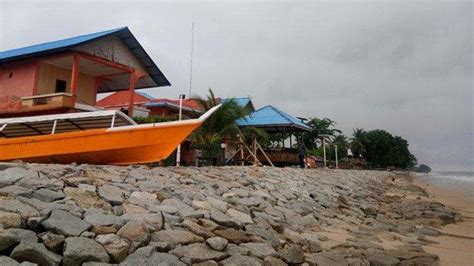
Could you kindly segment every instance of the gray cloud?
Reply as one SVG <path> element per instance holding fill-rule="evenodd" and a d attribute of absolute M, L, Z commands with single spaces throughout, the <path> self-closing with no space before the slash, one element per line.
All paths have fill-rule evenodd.
<path fill-rule="evenodd" d="M 1 50 L 127 25 L 158 64 L 174 86 L 167 88 L 156 88 L 148 91 L 157 97 L 174 97 L 188 90 L 191 22 L 195 21 L 195 47 L 193 93 L 205 94 L 209 87 L 223 97 L 250 95 L 257 106 L 272 104 L 294 115 L 333 118 L 347 135 L 356 127 L 386 129 L 407 139 L 420 162 L 432 165 L 437 169 L 472 169 L 474 163 L 473 138 L 473 40 L 472 1 L 431 1 L 409 2 L 397 1 L 275 2 L 175 2 L 73 1 L 66 2 L 2 0 L 0 4 L 0 46 Z"/>

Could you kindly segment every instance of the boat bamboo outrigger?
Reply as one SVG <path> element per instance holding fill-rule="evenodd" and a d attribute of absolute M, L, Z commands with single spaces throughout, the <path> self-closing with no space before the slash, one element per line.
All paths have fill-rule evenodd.
<path fill-rule="evenodd" d="M 28 162 L 49 163 L 68 163 L 115 164 L 119 165 L 156 162 L 168 157 L 186 137 L 221 106 L 214 107 L 198 118 L 187 120 L 137 125 L 134 121 L 121 112 L 116 110 L 27 117 L 4 119 L 0 119 L 0 161 L 20 160 Z"/>

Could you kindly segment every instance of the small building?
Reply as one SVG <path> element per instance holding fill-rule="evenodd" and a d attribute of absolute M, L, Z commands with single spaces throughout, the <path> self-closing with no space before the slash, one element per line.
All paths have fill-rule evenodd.
<path fill-rule="evenodd" d="M 41 44 L 0 52 L 0 117 L 7 117 L 95 110 L 97 93 L 122 91 L 129 96 L 127 109 L 130 116 L 133 116 L 133 104 L 135 100 L 135 89 L 141 89 L 153 87 L 170 86 L 170 83 L 127 27 L 109 30 Z"/>
<path fill-rule="evenodd" d="M 247 97 L 242 97 L 228 98 L 222 99 L 222 102 L 231 101 L 231 100 L 241 107 L 247 110 L 249 113 L 255 111 L 255 108 L 251 99 L 248 95 Z"/>

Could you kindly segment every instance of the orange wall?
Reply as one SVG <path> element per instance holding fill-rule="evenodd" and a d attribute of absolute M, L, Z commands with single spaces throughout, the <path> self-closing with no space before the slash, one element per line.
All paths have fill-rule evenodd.
<path fill-rule="evenodd" d="M 26 61 L 15 63 L 2 65 L 0 68 L 0 112 L 10 110 L 14 110 L 20 106 L 21 106 L 20 99 L 22 97 L 33 95 L 33 91 L 35 76 L 35 61 Z"/>

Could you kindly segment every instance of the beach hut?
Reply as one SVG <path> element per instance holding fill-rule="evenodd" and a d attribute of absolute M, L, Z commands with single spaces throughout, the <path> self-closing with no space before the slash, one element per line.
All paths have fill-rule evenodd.
<path fill-rule="evenodd" d="M 95 106 L 97 93 L 124 91 L 128 99 L 127 112 L 132 117 L 135 98 L 135 89 L 141 89 L 153 87 L 170 86 L 170 83 L 152 59 L 127 27 L 114 29 L 26 47 L 0 52 L 0 117 L 24 116 L 98 110 Z"/>
<path fill-rule="evenodd" d="M 311 128 L 300 120 L 280 110 L 273 106 L 268 105 L 253 112 L 249 115 L 237 121 L 238 126 L 242 128 L 249 127 L 259 128 L 270 134 L 279 133 L 285 133 L 289 134 L 290 144 L 290 148 L 285 148 L 284 142 L 281 148 L 263 150 L 259 143 L 254 139 L 252 144 L 253 148 L 249 150 L 244 147 L 242 149 L 250 153 L 254 160 L 254 163 L 259 163 L 266 161 L 270 164 L 283 166 L 298 163 L 298 150 L 292 147 L 292 136 L 297 136 L 302 132 L 311 130 Z M 261 154 L 260 154 L 256 151 L 261 151 Z M 233 157 L 237 155 L 234 153 Z"/>

